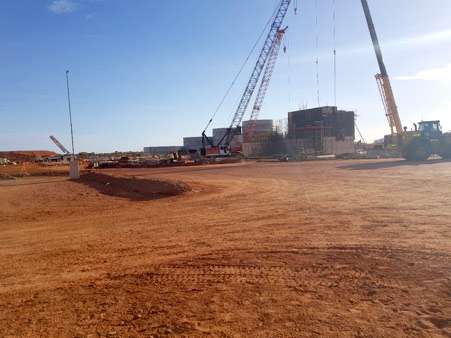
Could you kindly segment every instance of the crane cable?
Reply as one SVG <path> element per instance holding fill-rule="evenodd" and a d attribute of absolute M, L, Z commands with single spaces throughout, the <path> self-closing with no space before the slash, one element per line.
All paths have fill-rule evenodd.
<path fill-rule="evenodd" d="M 333 29 L 333 79 L 333 83 L 334 101 L 334 105 L 337 106 L 337 61 L 336 40 L 336 0 L 332 0 L 332 7 L 333 15 L 332 13 Z"/>
<path fill-rule="evenodd" d="M 357 130 L 361 140 L 365 145 L 366 142 L 357 124 L 356 120 L 355 119 L 355 124 L 356 130 Z"/>
<path fill-rule="evenodd" d="M 292 84 L 291 73 L 292 73 L 291 69 L 292 69 L 290 53 L 291 44 L 289 39 L 286 35 L 285 39 L 284 54 L 286 54 L 287 58 L 288 75 L 287 79 L 288 83 L 288 102 L 290 106 L 292 102 L 293 101 L 292 96 Z M 294 0 L 294 16 L 298 16 L 298 0 Z"/>
<path fill-rule="evenodd" d="M 287 58 L 287 62 L 288 72 L 287 76 L 288 86 L 288 102 L 291 107 L 292 99 L 292 89 L 291 70 L 291 60 L 289 51 L 291 47 L 290 45 L 290 41 L 288 37 L 286 37 L 285 40 L 286 43 L 284 49 L 284 53 L 286 54 Z"/>
<path fill-rule="evenodd" d="M 318 0 L 315 0 L 315 8 L 316 16 L 315 14 L 316 34 L 316 63 L 316 76 L 317 94 L 317 98 L 318 108 L 320 105 L 320 87 L 319 66 L 319 19 L 318 10 L 319 12 L 318 4 Z"/>
<path fill-rule="evenodd" d="M 271 16 L 265 25 L 262 31 L 258 37 L 256 42 L 254 44 L 238 72 L 233 79 L 225 94 L 214 112 L 212 116 L 204 128 L 203 134 L 211 124 L 227 98 L 239 77 L 243 71 L 249 60 L 266 31 L 273 19 L 276 14 L 277 10 L 279 6 L 277 6 L 273 12 Z"/>

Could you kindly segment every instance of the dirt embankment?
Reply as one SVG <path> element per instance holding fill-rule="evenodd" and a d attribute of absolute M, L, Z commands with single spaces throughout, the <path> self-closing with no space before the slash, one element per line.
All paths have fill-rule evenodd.
<path fill-rule="evenodd" d="M 69 174 L 69 167 L 67 164 L 61 165 L 46 165 L 34 163 L 21 163 L 23 164 L 13 165 L 0 166 L 0 180 L 5 179 L 14 179 L 19 177 L 36 176 L 64 176 Z"/>
<path fill-rule="evenodd" d="M 178 195 L 190 190 L 189 186 L 183 182 L 157 179 L 145 179 L 133 177 L 114 176 L 101 173 L 90 172 L 81 176 L 79 182 L 97 190 L 101 193 L 107 195 L 127 198 L 133 200 L 149 200 Z"/>
<path fill-rule="evenodd" d="M 23 162 L 32 161 L 36 159 L 36 158 L 54 156 L 56 155 L 56 153 L 52 151 L 39 150 L 37 151 L 6 151 L 0 152 L 0 158 L 6 158 L 10 160 L 10 161 L 19 162 Z"/>

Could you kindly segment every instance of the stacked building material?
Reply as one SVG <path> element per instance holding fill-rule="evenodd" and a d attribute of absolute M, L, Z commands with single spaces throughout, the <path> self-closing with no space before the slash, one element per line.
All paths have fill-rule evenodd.
<path fill-rule="evenodd" d="M 181 146 L 155 146 L 153 147 L 144 147 L 143 151 L 145 155 L 167 155 L 165 154 L 176 152 L 182 148 Z"/>

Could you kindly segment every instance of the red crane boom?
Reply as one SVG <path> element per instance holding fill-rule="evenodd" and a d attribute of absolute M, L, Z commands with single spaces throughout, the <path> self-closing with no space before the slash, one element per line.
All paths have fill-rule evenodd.
<path fill-rule="evenodd" d="M 282 41 L 285 33 L 287 29 L 287 27 L 278 31 L 277 37 L 271 50 L 261 82 L 251 114 L 250 119 L 250 124 L 245 132 L 244 139 L 250 142 L 253 137 L 257 120 L 265 97 L 268 89 L 269 85 L 274 69 L 279 53 Z"/>
<path fill-rule="evenodd" d="M 222 146 L 225 148 L 229 148 L 232 139 L 234 135 L 234 131 L 240 128 L 243 117 L 246 111 L 259 80 L 262 72 L 267 62 L 282 25 L 282 24 L 292 0 L 281 0 L 280 4 L 274 16 L 274 18 L 269 31 L 250 78 L 239 103 L 229 127 L 224 135 L 219 142 L 217 146 Z"/>

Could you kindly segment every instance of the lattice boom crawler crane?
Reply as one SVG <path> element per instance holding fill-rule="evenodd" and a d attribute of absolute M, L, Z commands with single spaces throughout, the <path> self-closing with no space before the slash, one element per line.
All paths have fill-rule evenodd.
<path fill-rule="evenodd" d="M 280 50 L 283 38 L 288 27 L 284 27 L 286 28 L 279 30 L 268 60 L 266 66 L 256 97 L 254 105 L 251 113 L 249 126 L 245 133 L 244 138 L 245 140 L 252 141 L 256 125 L 256 122 L 259 116 L 262 106 L 265 97 L 268 89 L 269 85 Z"/>
<path fill-rule="evenodd" d="M 278 42 L 278 38 L 280 35 L 282 24 L 292 0 L 282 0 L 275 13 L 274 18 L 269 31 L 250 78 L 244 91 L 229 127 L 217 144 L 215 144 L 206 136 L 205 129 L 202 133 L 205 154 L 212 156 L 230 155 L 232 150 L 230 146 L 233 138 L 236 134 L 236 131 L 241 130 L 241 123 L 262 73 L 275 46 Z"/>
<path fill-rule="evenodd" d="M 377 81 L 391 132 L 391 138 L 394 142 L 396 147 L 401 153 L 404 158 L 411 161 L 423 161 L 429 158 L 433 154 L 437 154 L 446 159 L 451 159 L 451 133 L 443 133 L 441 128 L 440 121 L 436 120 L 430 121 L 424 121 L 414 124 L 414 131 L 407 131 L 407 128 L 403 128 L 388 74 L 383 59 L 381 50 L 367 0 L 361 0 L 377 59 L 380 71 L 376 76 Z"/>

